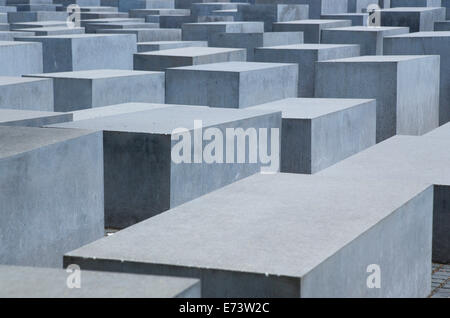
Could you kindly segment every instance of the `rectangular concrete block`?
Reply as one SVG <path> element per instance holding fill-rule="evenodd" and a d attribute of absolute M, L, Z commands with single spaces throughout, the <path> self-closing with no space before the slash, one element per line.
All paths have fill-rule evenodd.
<path fill-rule="evenodd" d="M 127 34 L 117 34 L 113 35 L 99 34 L 74 34 L 72 35 L 42 36 L 18 38 L 16 40 L 42 43 L 43 49 L 43 72 L 61 72 L 87 70 L 110 68 L 117 69 L 132 69 L 133 65 L 132 55 L 136 52 L 136 40 L 135 36 Z"/>
<path fill-rule="evenodd" d="M 80 27 L 69 28 L 65 26 L 61 26 L 63 27 L 52 27 L 30 28 L 26 28 L 21 30 L 24 32 L 30 32 L 35 33 L 32 35 L 40 36 L 55 35 L 76 34 L 83 34 L 85 33 L 85 29 Z"/>
<path fill-rule="evenodd" d="M 62 269 L 38 268 L 15 266 L 0 266 L 0 283 L 3 287 L 0 291 L 0 297 L 5 298 L 197 298 L 201 296 L 201 288 L 199 280 L 184 278 L 147 275 L 138 275 L 115 273 L 109 273 L 94 271 L 81 271 L 81 288 L 68 288 L 67 281 L 69 273 Z M 118 283 L 120 283 L 120 288 L 116 288 Z"/>
<path fill-rule="evenodd" d="M 97 30 L 112 29 L 133 29 L 154 28 L 158 28 L 160 24 L 156 23 L 134 22 L 116 22 L 102 23 L 96 22 L 98 23 L 92 23 L 86 24 L 86 33 L 97 33 Z"/>
<path fill-rule="evenodd" d="M 173 29 L 151 28 L 147 28 L 135 29 L 131 28 L 129 29 L 101 29 L 97 30 L 97 33 L 114 34 L 132 34 L 136 36 L 137 42 L 162 41 L 181 41 L 181 29 Z"/>
<path fill-rule="evenodd" d="M 442 3 L 442 0 L 390 0 L 391 4 L 391 8 L 400 7 L 441 7 Z"/>
<path fill-rule="evenodd" d="M 334 177 L 342 177 L 347 180 L 352 179 L 365 180 L 370 183 L 374 180 L 379 180 L 387 185 L 392 181 L 396 182 L 400 180 L 406 188 L 412 182 L 422 182 L 434 185 L 433 234 L 433 261 L 440 263 L 450 263 L 450 238 L 448 234 L 450 229 L 450 217 L 448 211 L 448 204 L 450 197 L 450 172 L 449 168 L 450 156 L 448 150 L 450 146 L 449 131 L 448 127 L 443 129 L 439 128 L 426 135 L 420 137 L 408 136 L 397 136 L 383 142 L 318 173 L 320 175 Z"/>
<path fill-rule="evenodd" d="M 33 22 L 26 22 L 12 23 L 11 26 L 11 30 L 15 30 L 28 28 L 32 28 L 53 27 L 67 27 L 67 23 L 64 21 L 37 21 Z"/>
<path fill-rule="evenodd" d="M 439 120 L 439 56 L 433 55 L 410 55 L 406 56 L 397 55 L 393 56 L 364 56 L 318 62 L 316 66 L 315 91 L 315 97 L 340 98 L 373 98 L 377 100 L 377 143 L 397 134 L 414 135 L 421 135 L 437 127 Z"/>
<path fill-rule="evenodd" d="M 163 72 L 149 72 L 105 69 L 95 70 L 57 73 L 26 75 L 39 78 L 48 78 L 53 80 L 54 110 L 64 112 L 109 105 L 118 103 L 133 102 L 164 103 L 165 99 L 165 76 Z"/>
<path fill-rule="evenodd" d="M 404 7 L 398 8 L 383 9 L 380 11 L 381 15 L 381 25 L 386 26 L 402 26 L 410 28 L 410 32 L 429 31 L 433 31 L 435 22 L 445 20 L 445 8 L 439 7 L 440 8 L 429 7 L 425 8 L 417 7 Z"/>
<path fill-rule="evenodd" d="M 16 110 L 18 109 L 0 109 L 0 126 L 11 126 L 34 127 L 41 127 L 47 125 L 73 121 L 73 115 L 69 113 L 46 112 L 42 111 Z"/>
<path fill-rule="evenodd" d="M 146 52 L 164 50 L 180 48 L 189 47 L 208 47 L 208 41 L 152 41 L 148 42 L 141 42 L 137 43 L 137 52 Z"/>
<path fill-rule="evenodd" d="M 424 297 L 429 294 L 431 282 L 431 251 L 433 188 L 425 184 L 412 183 L 405 187 L 398 183 L 389 185 L 375 180 L 368 182 L 294 174 L 260 174 L 245 179 L 178 207 L 158 217 L 150 219 L 113 235 L 66 254 L 64 264 L 77 264 L 89 270 L 108 270 L 133 273 L 201 277 L 202 297 Z M 367 288 L 367 281 L 372 264 L 378 265 L 382 271 L 382 288 Z M 392 264 L 397 264 L 403 271 L 399 271 Z"/>
<path fill-rule="evenodd" d="M 352 24 L 350 25 L 355 26 L 367 26 L 368 14 L 369 13 L 343 13 L 339 14 L 329 14 L 321 15 L 321 19 L 332 20 L 330 19 L 337 20 L 350 20 Z"/>
<path fill-rule="evenodd" d="M 247 61 L 255 61 L 255 49 L 261 47 L 266 47 L 282 45 L 299 44 L 303 43 L 303 32 L 265 32 L 263 33 L 216 33 L 211 35 L 208 42 L 209 46 L 216 47 L 222 47 L 245 48 L 247 49 Z"/>
<path fill-rule="evenodd" d="M 384 41 L 384 54 L 389 55 L 413 54 L 422 55 L 420 54 L 436 55 L 440 55 L 440 95 L 439 118 L 439 124 L 441 125 L 450 121 L 450 31 L 445 32 L 420 32 L 390 37 L 386 37 Z"/>
<path fill-rule="evenodd" d="M 322 14 L 348 13 L 348 0 L 283 0 L 282 2 L 286 4 L 302 4 L 309 5 L 309 19 L 319 19 Z M 278 3 L 280 0 L 255 0 L 255 3 L 260 4 L 274 3 Z"/>
<path fill-rule="evenodd" d="M 66 21 L 68 16 L 67 12 L 45 11 L 33 11 L 35 12 L 29 11 L 30 12 L 23 11 L 18 12 L 7 12 L 8 23 L 32 22 L 35 21 Z"/>
<path fill-rule="evenodd" d="M 75 130 L 63 130 L 25 127 L 0 127 L 0 189 L 0 212 L 2 220 L 8 220 L 0 223 L 1 241 L 0 264 L 52 267 L 61 267 L 63 254 L 104 236 L 103 164 L 102 132 Z"/>
<path fill-rule="evenodd" d="M 54 125 L 51 127 L 103 130 L 104 136 L 105 188 L 105 221 L 107 227 L 123 228 L 153 216 L 245 177 L 259 172 L 263 164 L 259 161 L 254 163 L 246 161 L 242 163 L 225 161 L 208 163 L 203 161 L 197 164 L 184 161 L 178 162 L 172 149 L 180 138 L 176 129 L 185 128 L 190 138 L 199 129 L 195 125 L 194 120 L 202 120 L 203 129 L 210 127 L 218 128 L 225 137 L 227 128 L 240 127 L 245 130 L 251 127 L 256 129 L 263 128 L 281 129 L 281 113 L 276 111 L 214 109 L 203 107 L 172 105 L 172 107 L 156 107 L 152 110 L 136 112 Z M 192 141 L 184 151 L 195 152 L 198 146 Z M 200 141 L 200 148 L 207 144 L 207 141 Z"/>
<path fill-rule="evenodd" d="M 260 33 L 264 32 L 264 22 L 209 22 L 207 23 L 189 23 L 183 24 L 182 29 L 182 39 L 185 40 L 208 41 L 209 37 L 214 33 Z"/>
<path fill-rule="evenodd" d="M 439 22 L 435 22 L 434 32 L 435 31 L 450 31 L 450 21 L 443 21 Z"/>
<path fill-rule="evenodd" d="M 299 173 L 315 173 L 330 166 L 375 144 L 376 140 L 376 100 L 301 98 L 292 98 L 255 106 L 254 108 L 267 110 L 282 111 L 281 155 L 280 166 L 280 172 Z"/>
<path fill-rule="evenodd" d="M 333 44 L 360 44 L 360 55 L 383 55 L 383 40 L 385 36 L 389 36 L 408 33 L 409 29 L 406 27 L 379 27 L 357 26 L 353 26 L 351 27 L 335 28 L 322 30 L 322 35 L 321 37 L 322 43 Z"/>
<path fill-rule="evenodd" d="M 306 19 L 304 20 L 294 21 L 274 23 L 273 26 L 273 31 L 279 32 L 280 31 L 299 31 L 303 32 L 304 36 L 304 43 L 321 43 L 321 33 L 322 29 L 330 28 L 334 28 L 345 27 L 351 26 L 351 20 L 335 20 L 313 19 Z"/>
<path fill-rule="evenodd" d="M 43 63 L 42 58 L 43 54 L 42 45 L 39 43 L 4 41 L 0 41 L 0 76 L 20 76 L 27 73 L 34 72 L 43 72 Z"/>
<path fill-rule="evenodd" d="M 298 72 L 299 76 L 298 85 L 298 97 L 314 97 L 315 62 L 325 60 L 359 56 L 359 45 L 325 44 L 300 44 L 296 45 L 274 46 L 263 48 L 255 48 L 255 61 L 260 62 L 293 63 L 298 64 Z"/>
<path fill-rule="evenodd" d="M 241 49 L 201 47 L 189 47 L 187 48 L 181 48 L 150 52 L 138 53 L 134 54 L 134 70 L 157 71 L 164 71 L 168 68 L 175 67 L 188 66 L 224 62 L 235 61 L 246 62 L 246 49 Z"/>
<path fill-rule="evenodd" d="M 202 105 L 214 107 L 243 108 L 290 97 L 297 97 L 298 85 L 298 65 L 292 64 L 242 62 L 227 62 L 166 69 L 166 102 L 175 104 Z"/>
<path fill-rule="evenodd" d="M 243 5 L 239 7 L 238 16 L 241 21 L 264 21 L 264 31 L 269 32 L 274 31 L 272 25 L 276 22 L 282 22 L 299 20 L 308 19 L 309 15 L 309 6 L 305 5 L 274 4 L 258 4 L 254 5 Z M 283 30 L 286 31 L 299 31 L 297 30 Z"/>
<path fill-rule="evenodd" d="M 36 79 L 16 77 L 0 77 L 0 108 L 41 111 L 54 111 L 53 88 L 53 84 L 51 80 L 47 79 Z"/>
<path fill-rule="evenodd" d="M 355 13 L 367 12 L 367 8 L 371 5 L 380 5 L 379 0 L 348 0 L 348 12 Z"/>

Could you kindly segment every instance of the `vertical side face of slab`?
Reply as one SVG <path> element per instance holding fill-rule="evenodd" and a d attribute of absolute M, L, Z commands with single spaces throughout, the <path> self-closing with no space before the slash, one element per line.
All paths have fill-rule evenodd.
<path fill-rule="evenodd" d="M 124 228 L 162 212 L 170 208 L 170 136 L 119 132 L 104 131 L 104 138 L 105 195 L 105 227 Z"/>
<path fill-rule="evenodd" d="M 249 143 L 249 137 L 246 137 L 244 146 L 246 156 L 244 163 L 238 163 L 237 153 L 243 148 L 238 148 L 241 144 L 238 137 L 234 137 L 234 162 L 229 164 L 226 160 L 227 156 L 226 141 L 227 129 L 237 129 L 242 128 L 244 131 L 256 129 L 258 133 L 260 128 L 267 128 L 267 133 L 268 149 L 266 153 L 270 154 L 277 149 L 270 149 L 271 133 L 271 128 L 281 131 L 281 118 L 279 113 L 272 113 L 267 115 L 257 116 L 241 120 L 237 120 L 213 126 L 221 131 L 223 136 L 223 163 L 208 163 L 204 162 L 200 163 L 176 163 L 172 162 L 171 169 L 171 208 L 200 196 L 246 177 L 260 172 L 262 165 L 259 156 L 259 150 L 260 140 L 257 145 L 258 149 L 251 148 L 255 145 Z M 256 163 L 250 162 L 249 155 L 249 151 L 257 150 L 258 158 Z M 194 146 L 192 143 L 191 154 L 191 158 L 194 158 Z M 202 150 L 212 141 L 204 141 Z M 194 140 L 194 132 L 190 130 L 191 140 Z M 279 166 L 275 166 L 275 171 L 279 171 Z M 172 141 L 172 147 L 177 141 Z"/>
<path fill-rule="evenodd" d="M 382 62 L 376 63 L 365 62 L 361 63 L 345 62 L 318 62 L 316 65 L 315 90 L 315 97 L 332 98 L 372 98 L 377 100 L 377 143 L 396 134 L 397 110 L 396 112 L 397 94 L 397 62 Z"/>
<path fill-rule="evenodd" d="M 43 147 L 0 160 L 0 212 L 3 220 L 0 224 L 0 263 L 4 264 L 52 267 L 62 267 L 62 254 L 103 237 L 104 233 L 103 168 L 102 133 L 90 134 Z"/>
<path fill-rule="evenodd" d="M 315 173 L 332 165 L 354 154 L 374 145 L 376 141 L 376 101 L 371 101 L 363 105 L 359 105 L 350 109 L 329 114 L 312 120 L 311 131 L 311 173 Z"/>
<path fill-rule="evenodd" d="M 48 111 L 54 111 L 53 84 L 52 80 L 48 79 L 41 79 L 43 80 L 5 85 L 0 85 L 0 108 L 4 108 L 25 110 Z"/>
<path fill-rule="evenodd" d="M 430 294 L 431 278 L 431 262 L 433 191 L 433 187 L 431 186 L 413 198 L 359 237 L 358 240 L 354 240 L 303 277 L 301 283 L 301 297 L 426 297 Z M 369 288 L 367 284 L 373 271 L 367 272 L 368 266 L 373 264 L 379 266 L 380 274 L 380 288 Z"/>
<path fill-rule="evenodd" d="M 450 213 L 449 205 L 450 207 L 450 186 L 439 185 L 435 185 L 434 190 L 434 200 L 433 223 L 433 261 L 446 264 L 450 262 Z"/>
<path fill-rule="evenodd" d="M 92 107 L 106 106 L 120 103 L 133 102 L 160 103 L 165 103 L 165 74 L 161 72 L 159 73 L 143 74 L 106 78 L 93 80 L 92 85 Z"/>
<path fill-rule="evenodd" d="M 282 128 L 280 172 L 301 173 L 311 174 L 311 119 L 283 119 Z"/>
<path fill-rule="evenodd" d="M 92 91 L 93 81 L 89 79 L 61 78 L 53 78 L 54 93 L 55 107 L 55 111 L 62 112 L 77 111 L 75 110 L 87 109 L 92 107 L 93 99 Z"/>
<path fill-rule="evenodd" d="M 20 42 L 12 42 L 12 45 L 0 45 L 0 52 L 1 56 L 0 67 L 0 76 L 19 76 L 32 73 L 41 73 L 43 70 L 43 52 L 41 43 L 22 43 L 19 45 Z"/>
<path fill-rule="evenodd" d="M 397 133 L 407 135 L 421 135 L 439 126 L 439 85 L 440 69 L 439 56 L 430 56 L 426 57 L 398 62 L 397 85 Z"/>
<path fill-rule="evenodd" d="M 341 30 L 325 29 L 321 31 L 322 43 L 331 44 L 356 44 L 360 45 L 360 55 L 374 55 L 378 54 L 377 46 L 378 32 L 351 31 Z"/>

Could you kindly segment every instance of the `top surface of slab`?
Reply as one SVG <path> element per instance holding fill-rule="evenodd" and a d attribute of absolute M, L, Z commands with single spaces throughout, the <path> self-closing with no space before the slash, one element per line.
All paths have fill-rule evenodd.
<path fill-rule="evenodd" d="M 32 44 L 29 42 L 11 41 L 0 41 L 0 46 L 15 46 L 28 45 Z M 7 33 L 21 32 L 19 31 L 11 31 Z"/>
<path fill-rule="evenodd" d="M 224 62 L 220 63 L 204 64 L 198 65 L 188 66 L 172 68 L 170 69 L 183 70 L 210 71 L 236 72 L 242 72 L 259 70 L 279 67 L 288 65 L 292 65 L 294 64 L 274 63 L 270 63 L 248 62 Z"/>
<path fill-rule="evenodd" d="M 281 45 L 279 46 L 261 47 L 257 49 L 270 50 L 321 50 L 350 47 L 356 47 L 360 45 L 354 44 L 291 44 L 289 45 Z"/>
<path fill-rule="evenodd" d="M 75 288 L 69 289 L 66 283 L 69 273 L 62 269 L 57 269 L 14 266 L 0 266 L 0 297 L 14 298 L 31 297 L 91 297 L 95 298 L 118 297 L 135 297 L 139 298 L 144 297 L 175 297 L 197 284 L 199 281 L 195 279 L 162 276 L 142 275 L 89 271 L 82 271 L 81 276 L 81 288 Z"/>
<path fill-rule="evenodd" d="M 119 104 L 100 107 L 96 107 L 72 112 L 73 116 L 73 121 L 89 119 L 116 115 L 141 111 L 150 110 L 160 108 L 174 107 L 169 104 L 159 104 L 137 103 L 122 103 L 124 104 Z"/>
<path fill-rule="evenodd" d="M 225 25 L 233 25 L 252 24 L 263 24 L 263 22 L 253 21 L 216 21 L 214 22 L 202 22 L 186 23 L 182 24 L 185 25 L 191 25 L 206 26 Z"/>
<path fill-rule="evenodd" d="M 151 110 L 129 113 L 118 115 L 66 123 L 51 125 L 51 127 L 78 128 L 83 129 L 113 131 L 134 132 L 139 133 L 172 134 L 174 129 L 182 127 L 188 129 L 194 129 L 194 120 L 202 120 L 203 127 L 264 115 L 277 112 L 268 110 L 239 109 L 211 108 L 204 106 L 196 106 L 174 105 L 166 104 L 174 107 L 156 108 Z"/>
<path fill-rule="evenodd" d="M 36 111 L 28 110 L 6 109 L 0 109 L 0 123 L 4 122 L 17 121 L 36 118 L 53 116 L 62 115 L 66 113 L 56 112 Z"/>
<path fill-rule="evenodd" d="M 387 188 L 385 183 L 376 181 L 368 183 L 351 181 L 341 178 L 330 178 L 293 174 L 258 174 L 239 181 L 189 202 L 107 237 L 70 252 L 65 255 L 111 260 L 193 267 L 296 277 L 301 277 L 389 215 L 412 198 L 427 189 L 429 185 L 411 183 L 406 187 L 392 185 Z"/>
<path fill-rule="evenodd" d="M 440 37 L 438 38 L 445 37 L 449 37 L 450 39 L 450 31 L 424 31 L 422 32 L 418 32 L 402 34 L 389 36 L 385 37 L 386 38 L 428 38 Z"/>
<path fill-rule="evenodd" d="M 432 57 L 434 55 L 382 55 L 384 56 L 376 55 L 368 55 L 366 56 L 361 56 L 345 58 L 322 61 L 318 63 L 330 63 L 339 62 L 350 63 L 373 62 L 398 62 Z"/>
<path fill-rule="evenodd" d="M 282 112 L 282 117 L 285 118 L 311 119 L 332 113 L 337 112 L 367 103 L 371 103 L 375 101 L 374 99 L 336 99 L 314 98 L 291 98 L 255 106 L 254 107 L 258 109 L 277 110 Z"/>
<path fill-rule="evenodd" d="M 442 9 L 439 7 L 397 7 L 393 8 L 389 8 L 379 10 L 382 12 L 417 12 L 432 11 L 438 9 Z"/>
<path fill-rule="evenodd" d="M 317 175 L 336 176 L 345 176 L 346 179 L 356 178 L 357 179 L 386 179 L 403 180 L 406 184 L 413 180 L 435 184 L 445 184 L 450 185 L 450 147 L 450 138 L 434 138 L 430 135 L 420 137 L 412 136 L 395 136 L 359 153 L 328 168 L 317 173 Z"/>
<path fill-rule="evenodd" d="M 326 29 L 327 33 L 329 31 L 360 31 L 375 32 L 379 32 L 395 30 L 400 30 L 404 29 L 405 30 L 409 30 L 409 28 L 407 27 L 403 27 L 377 26 L 351 26 L 347 27 L 338 27 L 334 28 Z"/>
<path fill-rule="evenodd" d="M 120 36 L 128 36 L 125 34 L 64 34 L 62 35 L 52 35 L 40 36 L 18 37 L 18 39 L 74 39 L 93 38 L 109 37 Z"/>
<path fill-rule="evenodd" d="M 129 76 L 155 74 L 157 73 L 162 74 L 162 72 L 142 71 L 126 70 L 104 69 L 98 69 L 94 70 L 79 71 L 69 72 L 44 73 L 40 74 L 30 74 L 25 76 L 37 77 L 50 78 L 65 78 L 70 79 L 68 78 L 79 79 L 99 79 L 115 77 L 125 77 Z"/>
<path fill-rule="evenodd" d="M 0 86 L 5 85 L 19 84 L 31 82 L 41 81 L 46 80 L 48 81 L 48 79 L 38 78 L 30 78 L 16 77 L 0 76 Z"/>
<path fill-rule="evenodd" d="M 303 20 L 298 20 L 279 22 L 274 22 L 277 24 L 319 24 L 336 23 L 346 21 L 350 21 L 348 20 L 342 19 L 344 20 L 330 19 L 307 19 Z"/>
<path fill-rule="evenodd" d="M 36 149 L 49 145 L 75 138 L 92 133 L 93 132 L 79 129 L 48 129 L 40 128 L 18 127 L 0 127 L 0 159 Z"/>
<path fill-rule="evenodd" d="M 146 55 L 167 56 L 190 57 L 194 57 L 198 56 L 223 53 L 241 51 L 244 49 L 234 48 L 227 48 L 205 47 L 187 47 L 183 48 L 179 48 L 162 50 L 156 51 L 136 53 L 139 55 Z"/>
<path fill-rule="evenodd" d="M 424 136 L 429 137 L 439 137 L 446 138 L 450 139 L 450 123 L 447 123 L 435 129 L 424 135 Z"/>

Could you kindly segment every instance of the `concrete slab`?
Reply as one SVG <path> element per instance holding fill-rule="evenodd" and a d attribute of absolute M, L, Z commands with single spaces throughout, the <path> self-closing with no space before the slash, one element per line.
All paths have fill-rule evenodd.
<path fill-rule="evenodd" d="M 16 40 L 42 43 L 43 49 L 43 72 L 47 73 L 52 72 L 63 72 L 111 68 L 118 69 L 132 69 L 133 62 L 132 56 L 136 51 L 136 40 L 134 36 L 125 34 L 108 35 L 104 34 L 74 34 L 72 35 L 42 36 L 16 38 Z"/>
<path fill-rule="evenodd" d="M 42 44 L 37 43 L 6 41 L 0 41 L 0 76 L 20 76 L 27 73 L 34 72 L 43 72 L 43 64 L 42 59 L 43 55 Z"/>
<path fill-rule="evenodd" d="M 435 31 L 450 31 L 450 21 L 443 21 L 439 22 L 435 22 L 434 32 Z"/>
<path fill-rule="evenodd" d="M 34 111 L 11 109 L 0 109 L 0 125 L 3 126 L 41 127 L 47 125 L 72 121 L 73 115 L 69 113 L 46 112 L 38 111 Z"/>
<path fill-rule="evenodd" d="M 161 72 L 149 72 L 122 70 L 105 69 L 100 69 L 96 70 L 56 73 L 25 75 L 29 77 L 53 79 L 54 110 L 65 112 L 96 107 L 128 102 L 164 103 L 165 99 L 165 75 Z"/>
<path fill-rule="evenodd" d="M 246 55 L 247 51 L 243 49 L 219 48 L 203 47 L 189 47 L 185 48 L 180 48 L 150 52 L 138 53 L 134 54 L 134 70 L 157 71 L 165 71 L 167 68 L 215 63 L 234 61 L 239 61 L 244 62 L 247 60 Z"/>
<path fill-rule="evenodd" d="M 7 221 L 0 223 L 0 245 L 0 264 L 53 267 L 61 267 L 63 254 L 73 249 L 103 237 L 104 233 L 103 166 L 102 132 L 75 130 L 63 130 L 25 127 L 0 127 L 0 189 L 0 209 L 2 219 Z"/>
<path fill-rule="evenodd" d="M 376 141 L 376 100 L 339 99 L 300 98 L 292 98 L 253 107 L 259 109 L 282 111 L 281 155 L 280 166 L 280 172 L 299 173 L 315 173 L 365 149 L 374 145 Z"/>
<path fill-rule="evenodd" d="M 20 36 L 25 36 L 29 35 L 29 33 L 16 31 L 0 31 L 0 41 L 14 41 L 15 37 Z"/>
<path fill-rule="evenodd" d="M 303 32 L 265 32 L 263 33 L 216 33 L 211 35 L 208 42 L 209 46 L 218 47 L 222 47 L 247 48 L 247 61 L 255 61 L 254 56 L 255 49 L 259 47 L 264 47 L 282 45 L 299 44 L 303 43 Z"/>
<path fill-rule="evenodd" d="M 273 23 L 273 30 L 277 32 L 282 31 L 299 31 L 303 32 L 304 36 L 304 43 L 321 43 L 321 30 L 329 28 L 335 28 L 351 26 L 351 20 L 335 20 L 313 19 L 306 19 L 303 20 L 284 22 Z"/>
<path fill-rule="evenodd" d="M 330 14 L 339 13 L 344 13 L 348 12 L 348 0 L 284 0 L 281 2 L 288 4 L 304 4 L 309 5 L 309 19 L 320 19 L 321 14 L 325 14 L 332 13 Z M 255 0 L 255 3 L 261 4 L 266 3 L 275 3 L 280 2 L 277 0 Z"/>
<path fill-rule="evenodd" d="M 421 55 L 419 54 L 440 55 L 440 95 L 439 118 L 439 124 L 441 125 L 450 121 L 450 31 L 445 32 L 420 32 L 390 37 L 386 37 L 384 40 L 384 54 L 389 55 L 414 54 Z"/>
<path fill-rule="evenodd" d="M 322 43 L 333 44 L 360 44 L 360 55 L 383 55 L 383 38 L 387 36 L 409 33 L 409 29 L 405 27 L 379 27 L 357 26 L 328 29 L 322 30 L 322 38 L 321 36 Z"/>
<path fill-rule="evenodd" d="M 192 279 L 146 275 L 137 275 L 88 271 L 81 270 L 81 288 L 68 288 L 67 284 L 67 280 L 69 273 L 62 269 L 36 268 L 17 266 L 0 266 L 0 283 L 3 287 L 0 293 L 0 297 L 11 298 L 180 298 L 191 297 L 196 298 L 201 296 L 200 280 Z M 118 289 L 118 282 L 120 286 Z"/>
<path fill-rule="evenodd" d="M 324 61 L 317 62 L 316 66 L 315 89 L 315 96 L 327 98 L 373 98 L 377 100 L 377 143 L 397 134 L 414 135 L 421 135 L 437 127 L 439 122 L 439 56 L 433 55 L 396 55 L 394 56 L 366 56 Z"/>
<path fill-rule="evenodd" d="M 74 34 L 83 34 L 85 33 L 85 29 L 80 27 L 69 28 L 64 26 L 60 27 L 56 26 L 57 27 L 51 27 L 29 28 L 25 28 L 21 30 L 24 32 L 32 32 L 37 36 L 57 35 Z M 28 35 L 23 35 L 26 36 Z"/>
<path fill-rule="evenodd" d="M 127 21 L 125 22 L 106 22 L 102 23 L 98 22 L 96 23 L 86 24 L 86 33 L 97 33 L 97 30 L 110 29 L 131 29 L 154 28 L 159 28 L 159 24 L 157 23 L 134 22 L 131 22 Z"/>
<path fill-rule="evenodd" d="M 299 78 L 298 85 L 298 97 L 314 97 L 315 62 L 320 61 L 334 59 L 359 56 L 359 45 L 325 44 L 297 44 L 295 45 L 275 46 L 255 49 L 255 61 L 260 62 L 297 63 L 298 67 Z"/>
<path fill-rule="evenodd" d="M 136 36 L 138 42 L 161 41 L 181 41 L 181 29 L 145 28 L 131 28 L 129 29 L 101 29 L 97 30 L 97 33 L 112 34 L 132 34 Z"/>
<path fill-rule="evenodd" d="M 148 42 L 141 42 L 137 43 L 137 52 L 146 52 L 164 50 L 180 48 L 187 47 L 208 47 L 208 41 L 152 41 Z"/>
<path fill-rule="evenodd" d="M 446 8 L 438 7 L 440 8 L 428 7 L 404 7 L 400 8 L 383 9 L 380 11 L 381 17 L 381 25 L 386 26 L 404 26 L 410 28 L 410 32 L 429 31 L 433 31 L 435 22 L 445 20 Z"/>
<path fill-rule="evenodd" d="M 370 182 L 375 179 L 387 184 L 393 180 L 400 181 L 406 186 L 417 181 L 435 184 L 433 222 L 433 261 L 441 263 L 450 263 L 450 238 L 448 234 L 450 227 L 450 220 L 447 203 L 450 197 L 450 157 L 448 151 L 450 144 L 448 135 L 444 138 L 439 138 L 438 133 L 432 133 L 422 137 L 404 136 L 397 136 L 383 142 L 318 173 L 318 175 L 329 176 L 342 176 L 347 180 L 351 179 L 366 180 Z"/>
<path fill-rule="evenodd" d="M 243 62 L 227 62 L 166 69 L 166 102 L 178 104 L 203 105 L 214 107 L 243 108 L 271 101 L 297 96 L 298 80 L 298 72 L 297 65 L 293 64 L 267 63 Z"/>
<path fill-rule="evenodd" d="M 183 138 L 191 138 L 201 130 L 195 126 L 195 120 L 202 120 L 203 129 L 210 127 L 218 128 L 225 137 L 227 128 L 258 129 L 267 127 L 269 139 L 271 134 L 270 128 L 281 129 L 281 113 L 276 111 L 218 109 L 177 105 L 173 107 L 156 107 L 152 110 L 137 112 L 54 125 L 51 127 L 90 129 L 102 129 L 104 134 L 105 190 L 105 221 L 107 227 L 124 228 L 231 183 L 260 171 L 265 164 L 258 160 L 254 163 L 245 160 L 241 163 L 237 161 L 225 161 L 225 157 L 211 162 L 201 161 L 194 164 L 192 157 L 179 162 L 172 149 L 180 139 L 180 133 L 174 129 L 185 128 L 188 136 Z M 198 152 L 198 145 L 191 141 L 187 148 L 188 153 Z M 200 147 L 206 146 L 209 142 L 205 140 L 200 143 Z M 274 157 L 278 156 L 280 150 L 274 148 Z M 279 169 L 278 163 L 274 161 L 275 171 Z M 223 153 L 228 153 L 224 148 Z"/>
<path fill-rule="evenodd" d="M 214 33 L 260 33 L 264 32 L 264 22 L 209 22 L 207 23 L 189 23 L 183 24 L 182 29 L 182 40 L 208 41 L 209 37 Z"/>
<path fill-rule="evenodd" d="M 334 20 L 350 20 L 352 24 L 350 25 L 355 26 L 367 26 L 368 14 L 369 13 L 341 13 L 339 14 L 327 14 L 321 15 L 321 19 L 325 19 L 329 20 L 333 19 Z"/>
<path fill-rule="evenodd" d="M 0 108 L 41 111 L 54 111 L 53 88 L 53 84 L 51 80 L 47 79 L 36 79 L 16 77 L 0 77 Z"/>
<path fill-rule="evenodd" d="M 330 178 L 291 174 L 260 174 L 242 180 L 158 216 L 66 254 L 64 260 L 65 265 L 75 263 L 87 269 L 180 276 L 201 277 L 202 297 L 424 297 L 429 294 L 431 283 L 431 244 L 433 189 L 428 185 L 411 182 L 407 187 L 375 181 L 371 182 L 358 182 L 341 178 Z M 381 288 L 367 288 L 368 268 L 372 263 L 380 266 L 382 279 Z"/>

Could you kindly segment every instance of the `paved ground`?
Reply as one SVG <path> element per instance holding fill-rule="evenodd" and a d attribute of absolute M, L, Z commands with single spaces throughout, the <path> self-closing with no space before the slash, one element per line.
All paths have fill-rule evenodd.
<path fill-rule="evenodd" d="M 432 292 L 430 297 L 435 298 L 450 298 L 450 264 L 445 265 L 443 264 L 433 264 L 432 285 Z"/>

